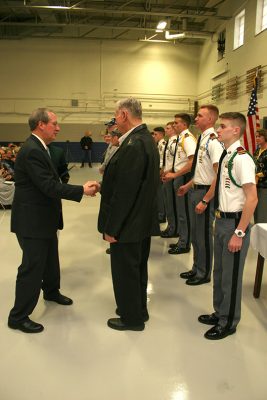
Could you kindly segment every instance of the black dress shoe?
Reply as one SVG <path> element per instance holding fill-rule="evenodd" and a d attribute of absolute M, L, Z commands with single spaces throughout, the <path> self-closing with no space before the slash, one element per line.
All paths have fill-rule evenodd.
<path fill-rule="evenodd" d="M 198 321 L 203 324 L 210 325 L 217 325 L 219 321 L 219 319 L 220 318 L 216 317 L 215 313 L 213 313 L 209 315 L 201 315 L 198 317 Z"/>
<path fill-rule="evenodd" d="M 145 324 L 144 323 L 139 325 L 128 325 L 123 322 L 120 318 L 112 318 L 107 321 L 107 325 L 111 328 L 117 330 L 123 331 L 125 330 L 140 331 L 144 330 L 145 326 Z"/>
<path fill-rule="evenodd" d="M 163 238 L 176 238 L 179 236 L 175 233 L 171 233 L 168 231 L 161 231 L 160 236 Z"/>
<path fill-rule="evenodd" d="M 168 252 L 170 254 L 179 255 L 177 254 L 182 254 L 190 252 L 190 247 L 186 248 L 184 248 L 180 247 L 180 249 L 177 245 L 177 247 L 169 249 Z"/>
<path fill-rule="evenodd" d="M 144 323 L 145 321 L 146 323 L 149 319 L 149 315 L 147 311 L 143 311 L 142 314 Z M 118 308 L 116 308 L 115 313 L 119 316 L 121 316 L 120 312 Z"/>
<path fill-rule="evenodd" d="M 27 321 L 21 322 L 16 322 L 8 321 L 8 324 L 9 328 L 14 329 L 16 329 L 26 333 L 38 333 L 43 331 L 44 329 L 43 325 L 40 324 L 33 321 L 29 319 L 25 320 Z"/>
<path fill-rule="evenodd" d="M 192 277 L 194 278 L 189 278 L 186 282 L 187 286 L 188 285 L 194 286 L 203 284 L 211 282 L 210 281 L 210 279 L 200 278 L 202 279 L 200 279 L 196 277 Z"/>
<path fill-rule="evenodd" d="M 173 243 L 169 244 L 169 248 L 172 248 L 170 249 L 178 247 L 178 244 L 179 242 L 175 243 Z"/>
<path fill-rule="evenodd" d="M 196 274 L 197 273 L 192 270 L 189 271 L 185 272 L 182 272 L 180 275 L 180 277 L 183 279 L 190 279 L 194 277 L 195 277 Z"/>
<path fill-rule="evenodd" d="M 54 296 L 48 296 L 44 295 L 44 300 L 51 301 L 55 302 L 61 305 L 71 305 L 73 304 L 73 300 L 65 296 L 60 293 Z"/>
<path fill-rule="evenodd" d="M 207 331 L 204 335 L 205 338 L 208 339 L 213 340 L 217 340 L 222 339 L 236 332 L 236 328 L 232 328 L 222 327 L 222 326 L 218 324 Z"/>
<path fill-rule="evenodd" d="M 110 254 L 109 255 L 111 254 L 110 248 L 107 248 L 106 250 L 106 254 Z"/>

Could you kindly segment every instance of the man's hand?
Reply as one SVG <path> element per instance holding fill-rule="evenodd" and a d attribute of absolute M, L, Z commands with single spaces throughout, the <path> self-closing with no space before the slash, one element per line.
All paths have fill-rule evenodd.
<path fill-rule="evenodd" d="M 195 212 L 198 214 L 201 214 L 205 212 L 207 207 L 207 205 L 202 203 L 203 202 L 199 202 L 195 208 Z"/>
<path fill-rule="evenodd" d="M 192 185 L 192 181 L 190 181 L 184 185 L 180 186 L 178 190 L 177 191 L 177 196 L 183 196 L 188 192 Z"/>
<path fill-rule="evenodd" d="M 104 240 L 108 241 L 110 243 L 114 243 L 118 241 L 114 238 L 115 237 L 109 236 L 109 235 L 105 233 L 104 236 Z"/>
<path fill-rule="evenodd" d="M 163 182 L 167 182 L 175 178 L 175 174 L 171 172 L 168 172 L 162 176 L 162 180 Z"/>
<path fill-rule="evenodd" d="M 96 193 L 100 191 L 100 184 L 98 182 L 94 181 L 87 181 L 83 186 L 84 190 L 84 194 L 92 197 L 96 195 Z"/>
<path fill-rule="evenodd" d="M 242 245 L 243 241 L 242 238 L 238 237 L 234 234 L 233 234 L 229 242 L 228 243 L 228 248 L 229 252 L 237 252 L 241 250 Z"/>

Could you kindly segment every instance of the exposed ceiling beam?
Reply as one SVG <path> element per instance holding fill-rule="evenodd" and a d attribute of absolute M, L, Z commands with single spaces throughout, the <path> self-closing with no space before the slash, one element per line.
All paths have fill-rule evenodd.
<path fill-rule="evenodd" d="M 213 18 L 221 20 L 227 20 L 231 19 L 231 16 L 215 15 L 208 14 L 207 11 L 202 13 L 177 12 L 171 11 L 166 12 L 156 11 L 138 11 L 134 9 L 130 10 L 124 10 L 112 9 L 96 7 L 75 7 L 75 8 L 64 6 L 52 6 L 22 5 L 18 5 L 6 6 L 0 5 L 0 11 L 4 9 L 23 10 L 44 10 L 54 12 L 64 12 L 68 11 L 72 13 L 95 13 L 108 14 L 119 15 L 117 14 L 129 15 L 152 16 L 156 16 L 165 18 L 169 17 L 176 18 L 184 17 L 182 18 L 192 18 L 196 19 L 201 18 Z M 211 13 L 210 9 L 207 10 Z"/>

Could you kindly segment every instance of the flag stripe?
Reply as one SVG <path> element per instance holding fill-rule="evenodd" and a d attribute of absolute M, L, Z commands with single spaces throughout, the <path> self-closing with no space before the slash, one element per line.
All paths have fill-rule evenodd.
<path fill-rule="evenodd" d="M 259 112 L 257 104 L 257 78 L 255 78 L 255 80 L 251 94 L 250 99 L 247 116 L 247 123 L 246 130 L 244 136 L 244 145 L 247 151 L 248 150 L 252 155 L 255 151 L 256 147 L 256 141 L 255 137 L 256 133 L 256 130 L 260 128 L 259 116 Z"/>

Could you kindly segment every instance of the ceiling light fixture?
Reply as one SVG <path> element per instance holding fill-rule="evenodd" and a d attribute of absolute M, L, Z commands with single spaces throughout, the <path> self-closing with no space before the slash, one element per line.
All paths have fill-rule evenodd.
<path fill-rule="evenodd" d="M 163 20 L 162 21 L 158 21 L 160 22 L 158 23 L 156 29 L 162 31 L 166 28 L 167 24 L 167 21 Z"/>

